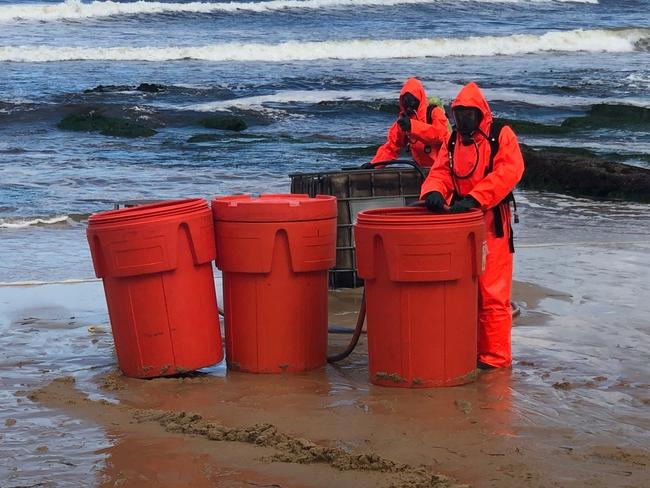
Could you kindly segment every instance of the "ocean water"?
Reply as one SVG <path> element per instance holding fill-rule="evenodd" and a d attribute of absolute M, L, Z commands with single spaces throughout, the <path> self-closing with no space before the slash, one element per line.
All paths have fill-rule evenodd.
<path fill-rule="evenodd" d="M 84 239 L 85 221 L 91 212 L 112 208 L 115 201 L 216 195 L 237 192 L 288 191 L 290 172 L 331 170 L 368 161 L 395 116 L 380 108 L 387 102 L 394 102 L 406 76 L 419 76 L 429 93 L 450 102 L 463 84 L 474 79 L 483 88 L 497 116 L 556 126 L 569 117 L 583 117 L 590 123 L 561 134 L 541 130 L 519 135 L 522 142 L 533 145 L 583 148 L 613 156 L 629 164 L 650 166 L 650 130 L 646 108 L 650 110 L 650 1 L 632 0 L 283 0 L 220 2 L 149 2 L 77 1 L 35 3 L 0 0 L 0 283 L 90 278 L 92 270 Z M 91 109 L 130 116 L 157 129 L 153 137 L 132 139 L 60 130 L 55 125 L 72 110 Z M 250 127 L 238 133 L 203 128 L 197 121 L 213 113 L 244 116 Z M 535 212 L 524 204 L 530 215 L 522 235 L 535 235 Z M 136 89 L 142 82 L 161 85 L 160 91 L 151 94 Z M 592 118 L 589 110 L 606 103 L 606 117 Z M 199 143 L 187 141 L 198 134 L 211 134 L 212 140 Z M 551 208 L 562 207 L 563 196 L 544 200 Z M 84 93 L 99 85 L 114 85 L 109 91 Z M 525 193 L 524 202 L 539 202 L 539 195 Z M 632 213 L 647 214 L 647 207 L 633 207 Z M 585 222 L 592 218 L 593 208 L 582 215 Z"/>

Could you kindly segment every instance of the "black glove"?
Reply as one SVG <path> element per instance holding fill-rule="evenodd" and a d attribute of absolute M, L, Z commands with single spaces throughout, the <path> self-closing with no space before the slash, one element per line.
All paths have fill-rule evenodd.
<path fill-rule="evenodd" d="M 468 195 L 462 198 L 453 204 L 449 209 L 449 213 L 461 213 L 466 212 L 472 209 L 477 208 L 480 206 L 479 202 L 471 196 Z"/>
<path fill-rule="evenodd" d="M 397 123 L 402 130 L 402 131 L 406 132 L 410 132 L 411 128 L 411 123 L 410 118 L 406 115 L 402 115 L 397 119 Z"/>
<path fill-rule="evenodd" d="M 373 169 L 374 167 L 373 163 L 365 163 L 360 166 L 360 169 Z"/>
<path fill-rule="evenodd" d="M 425 195 L 425 204 L 426 208 L 430 211 L 435 211 L 443 209 L 446 203 L 441 193 L 437 192 L 436 190 Z"/>

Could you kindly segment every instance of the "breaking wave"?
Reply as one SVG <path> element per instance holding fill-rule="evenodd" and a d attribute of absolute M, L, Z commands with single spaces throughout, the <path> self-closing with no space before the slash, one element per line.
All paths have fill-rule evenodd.
<path fill-rule="evenodd" d="M 235 98 L 182 105 L 176 104 L 157 104 L 161 108 L 175 110 L 185 110 L 207 112 L 238 109 L 243 110 L 277 109 L 281 106 L 295 104 L 313 104 L 326 107 L 341 106 L 353 106 L 396 113 L 398 109 L 395 103 L 395 90 L 369 90 L 286 90 L 266 95 Z M 573 95 L 558 95 L 528 92 L 504 88 L 483 88 L 482 91 L 489 100 L 513 103 L 525 103 L 533 106 L 556 107 L 586 107 L 603 103 L 616 104 L 633 108 L 650 106 L 649 99 L 633 98 L 616 98 L 580 97 Z M 464 85 L 443 81 L 422 79 L 428 94 L 432 93 L 446 101 L 452 100 Z"/>
<path fill-rule="evenodd" d="M 362 101 L 389 100 L 395 97 L 394 90 L 373 91 L 361 90 L 289 90 L 267 95 L 246 97 L 191 104 L 180 107 L 172 107 L 187 110 L 191 110 L 211 112 L 216 110 L 245 109 L 258 109 L 264 107 L 268 104 L 288 104 L 294 102 L 313 104 L 329 101 L 347 100 Z"/>
<path fill-rule="evenodd" d="M 260 2 L 205 2 L 171 3 L 152 1 L 121 2 L 109 1 L 94 1 L 86 4 L 79 0 L 68 0 L 64 2 L 52 5 L 44 4 L 12 4 L 0 7 L 0 22 L 9 22 L 22 20 L 43 21 L 70 20 L 127 15 L 177 13 L 202 13 L 223 12 L 227 13 L 246 12 L 261 13 L 292 9 L 354 8 L 368 6 L 390 6 L 412 4 L 451 3 L 449 0 L 272 0 Z M 533 0 L 534 3 L 584 3 L 597 4 L 599 0 Z M 530 3 L 530 0 L 462 0 L 466 2 L 485 3 L 509 3 L 513 4 Z"/>
<path fill-rule="evenodd" d="M 397 40 L 358 40 L 307 42 L 292 41 L 275 44 L 251 43 L 227 43 L 188 47 L 122 47 L 90 48 L 31 46 L 0 46 L 0 61 L 15 62 L 47 62 L 85 60 L 108 61 L 151 61 L 155 62 L 190 59 L 216 62 L 223 61 L 266 61 L 270 62 L 305 61 L 328 59 L 377 59 L 468 56 L 518 55 L 551 52 L 567 53 L 572 52 L 594 52 L 623 53 L 638 50 L 642 41 L 650 38 L 650 29 L 644 28 L 612 29 L 553 31 L 540 35 L 521 34 L 506 36 L 475 36 L 463 38 L 432 38 Z"/>
<path fill-rule="evenodd" d="M 35 226 L 43 226 L 59 224 L 70 224 L 76 222 L 80 222 L 85 215 L 60 215 L 49 217 L 17 218 L 0 218 L 0 229 L 20 229 Z"/>

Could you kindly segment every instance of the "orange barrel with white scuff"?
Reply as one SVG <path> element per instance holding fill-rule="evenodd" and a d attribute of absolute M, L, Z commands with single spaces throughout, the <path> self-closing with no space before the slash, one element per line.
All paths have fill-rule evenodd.
<path fill-rule="evenodd" d="M 336 225 L 337 210 L 335 197 L 292 194 L 270 194 L 257 197 L 245 195 L 214 198 L 212 204 L 217 250 L 217 267 L 223 271 L 223 283 L 227 362 L 229 369 L 257 373 L 276 373 L 302 371 L 321 367 L 326 363 L 328 315 L 327 272 L 335 263 Z"/>
<path fill-rule="evenodd" d="M 358 273 L 364 279 L 367 311 L 367 327 L 370 381 L 377 385 L 403 387 L 428 387 L 457 385 L 473 381 L 476 377 L 477 343 L 478 276 L 482 273 L 485 231 L 482 212 L 477 210 L 459 214 L 434 214 L 422 208 L 407 208 L 366 209 L 358 214 L 355 233 Z"/>
<path fill-rule="evenodd" d="M 93 214 L 89 219 L 87 234 L 96 275 L 103 280 L 104 287 L 119 366 L 125 375 L 142 378 L 177 374 L 219 363 L 223 356 L 212 264 L 215 257 L 213 226 L 210 210 L 206 199 L 189 199 L 158 203 Z"/>

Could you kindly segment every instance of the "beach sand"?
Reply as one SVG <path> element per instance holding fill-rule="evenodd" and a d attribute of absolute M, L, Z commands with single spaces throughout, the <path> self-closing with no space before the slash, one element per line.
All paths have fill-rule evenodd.
<path fill-rule="evenodd" d="M 650 364 L 648 281 L 637 271 L 650 268 L 650 245 L 641 241 L 632 244 L 582 243 L 554 243 L 520 246 L 514 298 L 523 308 L 513 327 L 514 368 L 483 373 L 474 384 L 444 389 L 396 389 L 368 385 L 366 337 L 348 360 L 307 373 L 287 375 L 226 374 L 223 364 L 186 377 L 143 380 L 125 378 L 117 371 L 101 282 L 0 287 L 1 358 L 0 486 L 203 487 L 421 487 L 427 486 L 543 487 L 645 487 L 650 479 L 650 393 L 648 383 Z M 352 327 L 360 299 L 359 290 L 330 292 L 330 324 Z M 342 350 L 350 336 L 332 333 L 329 351 Z"/>

